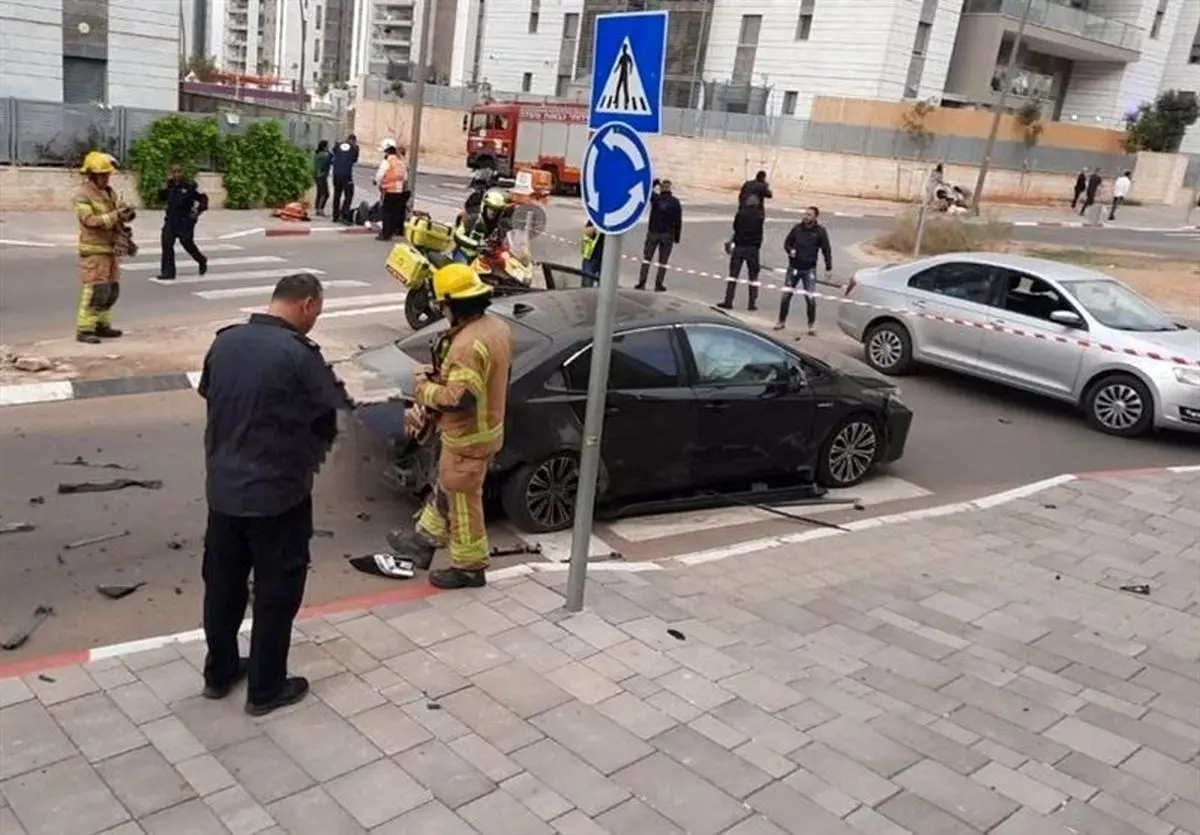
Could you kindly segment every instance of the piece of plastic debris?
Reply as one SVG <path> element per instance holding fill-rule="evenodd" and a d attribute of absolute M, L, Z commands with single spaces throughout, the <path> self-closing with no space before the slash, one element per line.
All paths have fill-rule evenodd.
<path fill-rule="evenodd" d="M 132 533 L 129 529 L 117 532 L 114 532 L 73 542 L 63 546 L 68 550 L 80 548 L 128 536 Z"/>
<path fill-rule="evenodd" d="M 0 645 L 3 650 L 10 651 L 18 649 L 25 644 L 36 629 L 47 619 L 54 614 L 54 610 L 51 606 L 38 605 L 23 628 L 14 633 Z"/>
<path fill-rule="evenodd" d="M 45 496 L 34 496 L 29 499 L 29 505 L 41 505 L 45 504 Z"/>
<path fill-rule="evenodd" d="M 375 553 L 348 559 L 350 564 L 360 572 L 392 579 L 406 580 L 415 577 L 415 565 L 413 560 L 388 553 Z"/>
<path fill-rule="evenodd" d="M 6 523 L 0 524 L 0 534 L 7 534 L 24 532 L 28 532 L 34 530 L 35 526 L 29 523 L 23 522 L 15 522 L 13 523 Z"/>
<path fill-rule="evenodd" d="M 72 494 L 93 493 L 115 491 L 132 487 L 137 487 L 149 490 L 158 490 L 163 486 L 163 482 L 159 480 L 118 479 L 106 482 L 63 483 L 58 485 L 57 492 L 61 494 Z"/>
<path fill-rule="evenodd" d="M 314 537 L 319 538 L 333 538 L 334 534 L 333 530 L 319 529 L 314 529 L 313 533 Z"/>
<path fill-rule="evenodd" d="M 115 463 L 94 463 L 89 461 L 82 456 L 77 456 L 71 460 L 55 460 L 54 464 L 60 466 L 73 466 L 100 469 L 110 469 L 128 471 L 132 471 L 138 469 L 135 467 L 131 467 Z"/>
<path fill-rule="evenodd" d="M 678 641 L 682 641 L 686 640 L 685 635 L 680 631 L 670 627 L 667 631 L 668 635 Z"/>
<path fill-rule="evenodd" d="M 167 545 L 168 549 L 173 550 L 181 550 L 184 544 L 181 540 L 168 540 Z"/>
<path fill-rule="evenodd" d="M 103 596 L 115 600 L 129 596 L 146 584 L 142 582 L 127 584 L 98 584 L 95 589 Z"/>
<path fill-rule="evenodd" d="M 1151 592 L 1150 586 L 1147 584 L 1132 584 L 1130 585 L 1124 585 L 1119 587 L 1119 590 L 1126 592 L 1148 596 Z"/>

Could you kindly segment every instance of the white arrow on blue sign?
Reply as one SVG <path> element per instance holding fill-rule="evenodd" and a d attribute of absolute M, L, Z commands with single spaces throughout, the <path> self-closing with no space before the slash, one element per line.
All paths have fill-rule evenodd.
<path fill-rule="evenodd" d="M 611 122 L 593 134 L 585 153 L 582 195 L 587 216 L 602 233 L 613 235 L 621 234 L 633 228 L 641 219 L 649 202 L 652 187 L 653 175 L 648 149 L 638 132 L 626 124 Z"/>

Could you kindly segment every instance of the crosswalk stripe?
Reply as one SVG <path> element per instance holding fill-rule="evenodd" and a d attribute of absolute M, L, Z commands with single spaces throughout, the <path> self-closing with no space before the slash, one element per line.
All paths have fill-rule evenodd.
<path fill-rule="evenodd" d="M 266 296 L 274 291 L 275 285 L 256 285 L 258 286 L 228 288 L 212 290 L 197 291 L 192 294 L 207 300 L 212 300 L 252 296 Z M 330 280 L 322 283 L 325 289 L 368 287 L 370 283 L 357 280 Z"/>
<path fill-rule="evenodd" d="M 401 304 L 394 305 L 382 305 L 363 308 L 340 310 L 335 310 L 328 312 L 323 312 L 321 316 L 322 320 L 345 317 L 397 312 L 403 311 L 405 305 Z"/>
<path fill-rule="evenodd" d="M 235 244 L 213 243 L 207 243 L 202 248 L 203 253 L 214 252 L 228 252 L 241 251 L 245 248 Z M 162 247 L 138 247 L 138 256 L 149 255 L 162 255 Z"/>
<path fill-rule="evenodd" d="M 279 278 L 297 273 L 306 273 L 318 276 L 324 275 L 325 271 L 317 269 L 284 267 L 282 268 L 228 272 L 228 273 L 209 274 L 205 276 L 190 276 L 164 281 L 150 277 L 149 282 L 164 286 L 246 280 Z"/>
<path fill-rule="evenodd" d="M 210 270 L 215 267 L 256 264 L 283 263 L 287 259 L 277 256 L 242 256 L 229 258 L 216 258 L 208 260 L 208 266 Z M 155 262 L 136 262 L 122 266 L 122 271 L 151 271 L 159 269 L 160 265 Z"/>
<path fill-rule="evenodd" d="M 394 293 L 390 294 L 382 294 L 351 296 L 328 299 L 324 301 L 324 310 L 333 311 L 361 306 L 380 305 L 402 304 L 405 298 L 406 293 Z M 261 312 L 266 306 L 241 307 L 239 312 L 248 313 Z"/>

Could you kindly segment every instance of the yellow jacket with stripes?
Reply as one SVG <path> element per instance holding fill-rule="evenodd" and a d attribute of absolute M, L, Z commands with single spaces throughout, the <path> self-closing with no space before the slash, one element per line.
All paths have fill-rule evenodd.
<path fill-rule="evenodd" d="M 115 193 L 110 187 L 102 189 L 89 180 L 82 185 L 74 199 L 74 209 L 79 222 L 78 252 L 81 256 L 114 254 L 113 247 L 120 224 L 118 204 Z"/>

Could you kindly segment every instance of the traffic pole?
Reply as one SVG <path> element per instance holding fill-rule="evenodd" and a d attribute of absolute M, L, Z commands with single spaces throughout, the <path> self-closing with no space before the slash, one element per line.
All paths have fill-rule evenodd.
<path fill-rule="evenodd" d="M 590 547 L 601 457 L 601 439 L 604 420 L 619 276 L 623 235 L 605 235 L 600 274 L 599 294 L 593 338 L 575 514 L 573 527 L 565 606 L 568 611 L 579 612 L 583 608 Z"/>
<path fill-rule="evenodd" d="M 429 46 L 433 32 L 434 0 L 422 0 L 422 22 L 416 64 L 417 76 L 413 85 L 412 120 L 408 152 L 407 169 L 408 173 L 407 186 L 410 193 L 408 204 L 410 208 L 416 204 L 419 150 L 422 124 L 423 102 L 427 59 L 430 50 Z"/>

